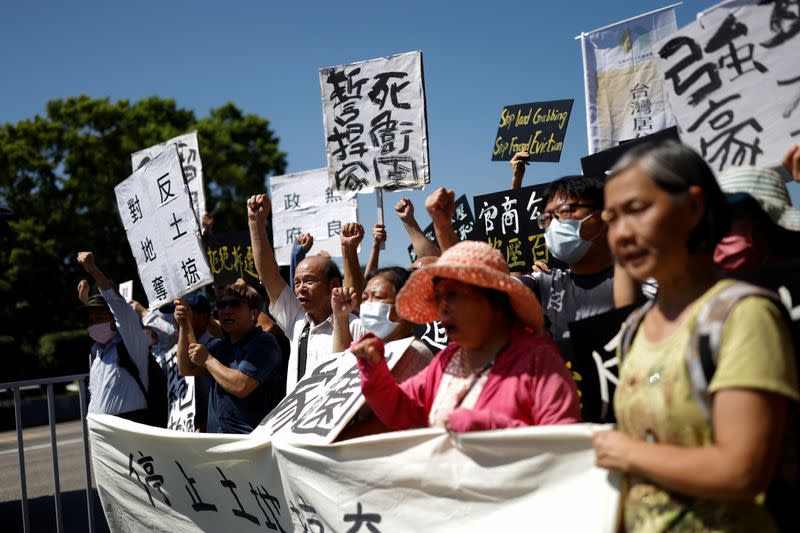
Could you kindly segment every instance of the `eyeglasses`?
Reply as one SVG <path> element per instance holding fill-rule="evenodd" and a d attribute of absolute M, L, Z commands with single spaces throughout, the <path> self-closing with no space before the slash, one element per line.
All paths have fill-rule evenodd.
<path fill-rule="evenodd" d="M 550 224 L 553 218 L 560 220 L 563 218 L 569 219 L 574 215 L 578 208 L 584 207 L 589 208 L 593 208 L 595 205 L 583 203 L 563 203 L 552 209 L 554 210 L 546 211 L 537 218 L 537 223 L 540 229 L 546 229 Z"/>
<path fill-rule="evenodd" d="M 232 309 L 236 309 L 240 307 L 244 303 L 243 300 L 235 299 L 220 299 L 216 304 L 217 310 L 222 310 L 229 306 Z"/>

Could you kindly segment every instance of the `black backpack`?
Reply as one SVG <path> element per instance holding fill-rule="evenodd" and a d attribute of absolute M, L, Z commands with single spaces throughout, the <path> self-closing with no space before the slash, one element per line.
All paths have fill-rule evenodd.
<path fill-rule="evenodd" d="M 145 388 L 140 376 L 138 369 L 131 358 L 123 340 L 117 343 L 118 365 L 129 373 L 135 380 L 145 397 L 147 404 L 147 424 L 155 427 L 166 428 L 168 423 L 168 404 L 167 381 L 165 374 L 156 360 L 149 354 L 147 355 L 148 365 L 148 375 L 149 387 Z"/>

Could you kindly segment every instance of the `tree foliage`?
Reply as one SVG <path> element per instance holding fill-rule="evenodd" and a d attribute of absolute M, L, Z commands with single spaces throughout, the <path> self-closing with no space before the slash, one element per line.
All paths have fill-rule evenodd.
<path fill-rule="evenodd" d="M 174 100 L 152 97 L 135 102 L 91 98 L 85 95 L 48 102 L 45 115 L 0 126 L 0 195 L 18 216 L 10 225 L 17 235 L 12 239 L 0 236 L 0 335 L 12 335 L 21 351 L 32 353 L 41 334 L 83 326 L 74 311 L 77 306 L 75 287 L 80 277 L 86 277 L 74 260 L 77 250 L 94 250 L 100 266 L 113 280 L 139 279 L 116 206 L 113 187 L 131 174 L 130 154 L 180 134 L 198 129 L 208 209 L 217 211 L 215 230 L 244 230 L 246 222 L 245 198 L 264 189 L 266 176 L 285 172 L 286 159 L 266 118 L 244 113 L 232 102 L 211 110 L 208 116 L 198 119 L 192 110 L 178 108 Z"/>

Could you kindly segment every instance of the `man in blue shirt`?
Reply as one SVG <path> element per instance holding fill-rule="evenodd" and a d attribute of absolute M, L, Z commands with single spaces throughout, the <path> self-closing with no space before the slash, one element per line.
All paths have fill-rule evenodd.
<path fill-rule="evenodd" d="M 190 337 L 191 327 L 188 308 L 183 302 L 177 300 L 175 314 L 179 325 L 178 364 L 181 375 L 210 376 L 213 381 L 209 395 L 207 429 L 209 433 L 250 433 L 284 396 L 285 388 L 285 371 L 280 350 L 274 337 L 256 326 L 262 299 L 257 291 L 243 283 L 237 283 L 226 287 L 217 303 L 220 324 L 226 336 L 210 350 Z"/>
<path fill-rule="evenodd" d="M 119 364 L 120 348 L 124 347 L 138 371 L 138 376 L 146 389 L 149 385 L 148 372 L 149 342 L 136 312 L 118 293 L 113 284 L 96 265 L 92 251 L 78 252 L 77 261 L 95 281 L 100 289 L 100 295 L 92 295 L 80 309 L 85 312 L 89 334 L 95 342 L 91 349 L 89 380 L 90 399 L 87 412 L 115 415 L 146 424 L 147 401 L 135 378 Z"/>

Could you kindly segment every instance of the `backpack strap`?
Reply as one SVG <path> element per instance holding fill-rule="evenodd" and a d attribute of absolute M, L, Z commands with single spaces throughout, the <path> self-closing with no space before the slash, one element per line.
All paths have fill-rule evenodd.
<path fill-rule="evenodd" d="M 120 340 L 116 345 L 118 357 L 118 366 L 128 372 L 134 379 L 142 392 L 147 401 L 147 391 L 141 379 L 140 373 L 134 362 L 132 360 L 123 340 Z"/>
<path fill-rule="evenodd" d="M 621 334 L 620 343 L 617 352 L 620 370 L 625 358 L 633 342 L 635 336 L 646 314 L 654 305 L 655 300 L 649 300 L 641 306 L 633 310 L 623 323 L 621 327 Z"/>
<path fill-rule="evenodd" d="M 737 282 L 723 289 L 704 305 L 698 314 L 695 325 L 690 334 L 690 339 L 684 354 L 687 372 L 691 385 L 692 394 L 703 415 L 707 421 L 712 422 L 712 405 L 711 396 L 708 391 L 708 386 L 716 370 L 718 362 L 722 331 L 725 321 L 737 303 L 745 298 L 754 296 L 766 298 L 774 302 L 781 311 L 784 307 L 779 297 L 775 292 L 744 282 Z"/>

